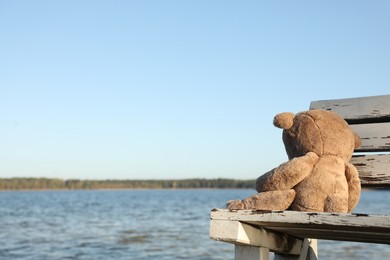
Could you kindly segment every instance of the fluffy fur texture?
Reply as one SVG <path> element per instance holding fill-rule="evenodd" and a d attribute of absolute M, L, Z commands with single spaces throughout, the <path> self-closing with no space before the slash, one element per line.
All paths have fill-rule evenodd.
<path fill-rule="evenodd" d="M 227 207 L 232 210 L 240 209 L 263 210 L 284 210 L 288 209 L 300 211 L 317 212 L 338 212 L 342 213 L 351 212 L 357 204 L 360 197 L 360 181 L 357 170 L 349 161 L 355 148 L 360 146 L 360 139 L 351 129 L 344 119 L 335 113 L 324 110 L 311 110 L 295 114 L 287 112 L 276 115 L 274 119 L 274 125 L 283 129 L 283 140 L 289 160 L 258 178 L 256 184 L 257 194 L 242 200 L 229 201 Z"/>

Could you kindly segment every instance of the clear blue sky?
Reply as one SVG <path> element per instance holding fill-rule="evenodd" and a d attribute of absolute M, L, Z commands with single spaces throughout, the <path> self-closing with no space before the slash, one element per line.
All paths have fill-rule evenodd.
<path fill-rule="evenodd" d="M 225 178 L 252 179 L 287 160 L 281 138 L 281 130 L 272 126 L 274 114 L 286 111 L 297 112 L 308 109 L 311 100 L 316 100 L 390 94 L 390 5 L 388 1 L 159 1 L 37 1 L 0 0 L 0 177 L 44 177 L 92 179 L 114 179 Z"/>

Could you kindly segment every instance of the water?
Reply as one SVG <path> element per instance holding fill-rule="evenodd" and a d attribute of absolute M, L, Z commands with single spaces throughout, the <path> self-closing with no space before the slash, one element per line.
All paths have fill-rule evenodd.
<path fill-rule="evenodd" d="M 0 192 L 0 259 L 169 259 L 234 259 L 234 245 L 209 240 L 209 214 L 211 208 L 224 207 L 226 200 L 242 198 L 255 193 L 251 190 L 120 190 L 116 191 L 86 191 Z M 390 247 L 386 245 L 325 241 L 320 240 L 319 245 L 319 254 L 321 259 L 384 259 L 390 257 Z M 355 212 L 364 213 L 390 213 L 389 200 L 390 191 L 367 191 L 363 193 L 362 198 Z"/>

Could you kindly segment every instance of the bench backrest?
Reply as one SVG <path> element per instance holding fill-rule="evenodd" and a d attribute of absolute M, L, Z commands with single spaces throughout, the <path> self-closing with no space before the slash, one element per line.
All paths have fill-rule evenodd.
<path fill-rule="evenodd" d="M 376 96 L 360 98 L 356 98 L 332 100 L 314 101 L 310 104 L 310 109 L 322 109 L 334 111 L 343 117 L 360 137 L 362 142 L 362 146 L 356 150 L 352 159 L 352 163 L 356 166 L 359 172 L 360 178 L 363 186 L 376 187 L 390 187 L 390 99 L 390 95 L 384 95 L 382 96 Z"/>

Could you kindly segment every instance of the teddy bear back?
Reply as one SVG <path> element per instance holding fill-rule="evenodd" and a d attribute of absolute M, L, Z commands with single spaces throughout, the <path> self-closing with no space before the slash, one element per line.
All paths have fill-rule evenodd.
<path fill-rule="evenodd" d="M 302 156 L 309 152 L 315 152 L 318 156 L 329 155 L 334 155 L 340 157 L 346 162 L 350 160 L 355 147 L 359 145 L 359 141 L 345 120 L 337 114 L 333 112 L 325 110 L 310 110 L 299 113 L 295 115 L 291 113 L 287 112 L 276 115 L 274 119 L 274 125 L 280 128 L 283 128 L 283 140 L 289 159 L 296 157 Z"/>

